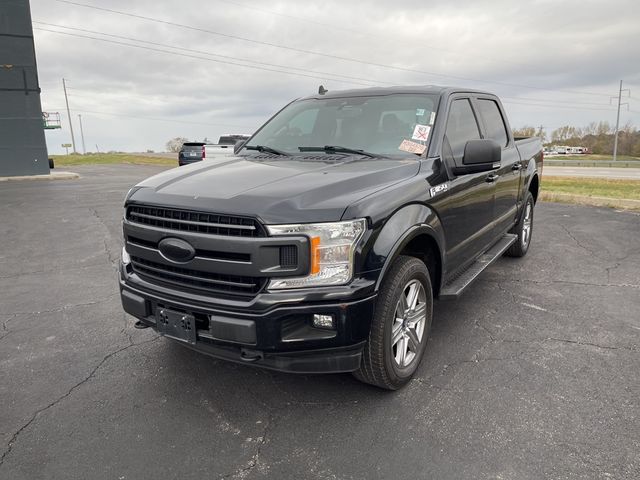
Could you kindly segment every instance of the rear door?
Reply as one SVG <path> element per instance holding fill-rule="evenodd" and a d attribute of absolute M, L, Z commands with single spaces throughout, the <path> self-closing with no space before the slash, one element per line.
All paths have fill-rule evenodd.
<path fill-rule="evenodd" d="M 488 172 L 483 172 L 452 177 L 446 192 L 436 195 L 431 202 L 440 215 L 446 238 L 446 251 L 447 271 L 452 272 L 468 263 L 488 247 L 492 239 L 493 212 L 495 185 L 487 181 Z M 465 146 L 467 141 L 481 138 L 480 127 L 469 96 L 455 96 L 450 104 L 445 133 L 443 140 L 441 155 L 450 172 L 452 167 L 461 166 Z"/>
<path fill-rule="evenodd" d="M 484 137 L 494 140 L 502 146 L 501 164 L 499 170 L 492 172 L 498 176 L 495 182 L 495 192 L 494 213 L 495 219 L 494 232 L 496 236 L 501 235 L 512 227 L 515 222 L 517 213 L 517 202 L 519 197 L 520 179 L 522 168 L 520 157 L 513 138 L 509 133 L 504 113 L 495 97 L 487 96 L 477 96 L 473 101 L 480 116 Z"/>

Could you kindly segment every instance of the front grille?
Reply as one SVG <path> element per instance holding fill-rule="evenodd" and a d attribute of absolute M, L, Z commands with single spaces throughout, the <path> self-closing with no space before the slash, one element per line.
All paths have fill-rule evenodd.
<path fill-rule="evenodd" d="M 260 291 L 266 282 L 265 278 L 250 277 L 231 275 L 225 275 L 209 272 L 200 271 L 154 262 L 139 257 L 131 256 L 131 263 L 134 272 L 140 276 L 154 283 L 160 282 L 184 288 L 201 290 L 206 293 L 224 293 L 246 295 L 254 295 Z"/>
<path fill-rule="evenodd" d="M 132 205 L 127 208 L 127 220 L 134 223 L 170 230 L 184 231 L 226 236 L 253 237 L 266 237 L 265 229 L 255 219 L 248 217 L 235 216 L 215 214 L 203 212 L 189 211 L 172 208 Z"/>

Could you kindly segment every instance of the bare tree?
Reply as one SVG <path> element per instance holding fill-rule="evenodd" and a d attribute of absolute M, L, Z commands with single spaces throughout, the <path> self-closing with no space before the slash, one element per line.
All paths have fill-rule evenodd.
<path fill-rule="evenodd" d="M 536 136 L 536 128 L 531 126 L 525 126 L 518 129 L 513 130 L 513 135 L 516 137 L 529 137 Z"/>
<path fill-rule="evenodd" d="M 167 142 L 166 144 L 166 148 L 168 152 L 179 152 L 182 147 L 184 143 L 188 142 L 188 139 L 183 137 L 175 137 Z"/>

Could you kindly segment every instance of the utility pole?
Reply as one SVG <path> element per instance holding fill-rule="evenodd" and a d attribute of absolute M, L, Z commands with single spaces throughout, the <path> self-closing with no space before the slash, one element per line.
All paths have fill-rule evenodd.
<path fill-rule="evenodd" d="M 76 149 L 74 136 L 71 116 L 70 113 L 69 105 L 68 101 L 67 92 L 65 79 L 63 78 L 62 80 L 67 112 L 70 125 L 70 129 L 72 142 L 73 154 L 77 153 Z"/>
<path fill-rule="evenodd" d="M 627 103 L 621 103 L 622 97 L 622 92 L 624 91 L 628 92 L 628 96 L 630 96 L 630 89 L 622 89 L 623 82 L 621 79 L 619 90 L 619 94 L 617 97 L 618 105 L 617 106 L 617 117 L 615 131 L 614 143 L 613 158 L 614 163 L 617 158 L 617 153 L 618 139 L 619 127 L 620 113 L 621 105 L 630 105 Z M 610 100 L 615 99 L 616 97 L 611 97 Z"/>
<path fill-rule="evenodd" d="M 81 136 L 82 144 L 83 154 L 86 154 L 85 140 L 84 137 L 82 121 L 82 118 L 80 114 L 78 114 L 80 127 Z"/>

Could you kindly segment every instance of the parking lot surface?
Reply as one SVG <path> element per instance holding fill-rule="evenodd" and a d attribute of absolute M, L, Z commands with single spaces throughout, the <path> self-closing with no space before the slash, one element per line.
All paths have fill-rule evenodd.
<path fill-rule="evenodd" d="M 606 209 L 554 204 L 537 205 L 532 246 L 525 259 L 499 259 L 458 301 L 435 303 L 433 333 L 415 380 L 399 392 L 387 392 L 359 383 L 349 375 L 299 376 L 275 373 L 211 359 L 158 337 L 151 329 L 137 331 L 120 306 L 116 276 L 121 240 L 122 199 L 129 187 L 161 167 L 123 165 L 78 167 L 79 180 L 48 182 L 8 182 L 0 186 L 0 458 L 0 479 L 183 479 L 220 478 L 439 479 L 640 478 L 640 215 Z"/>

